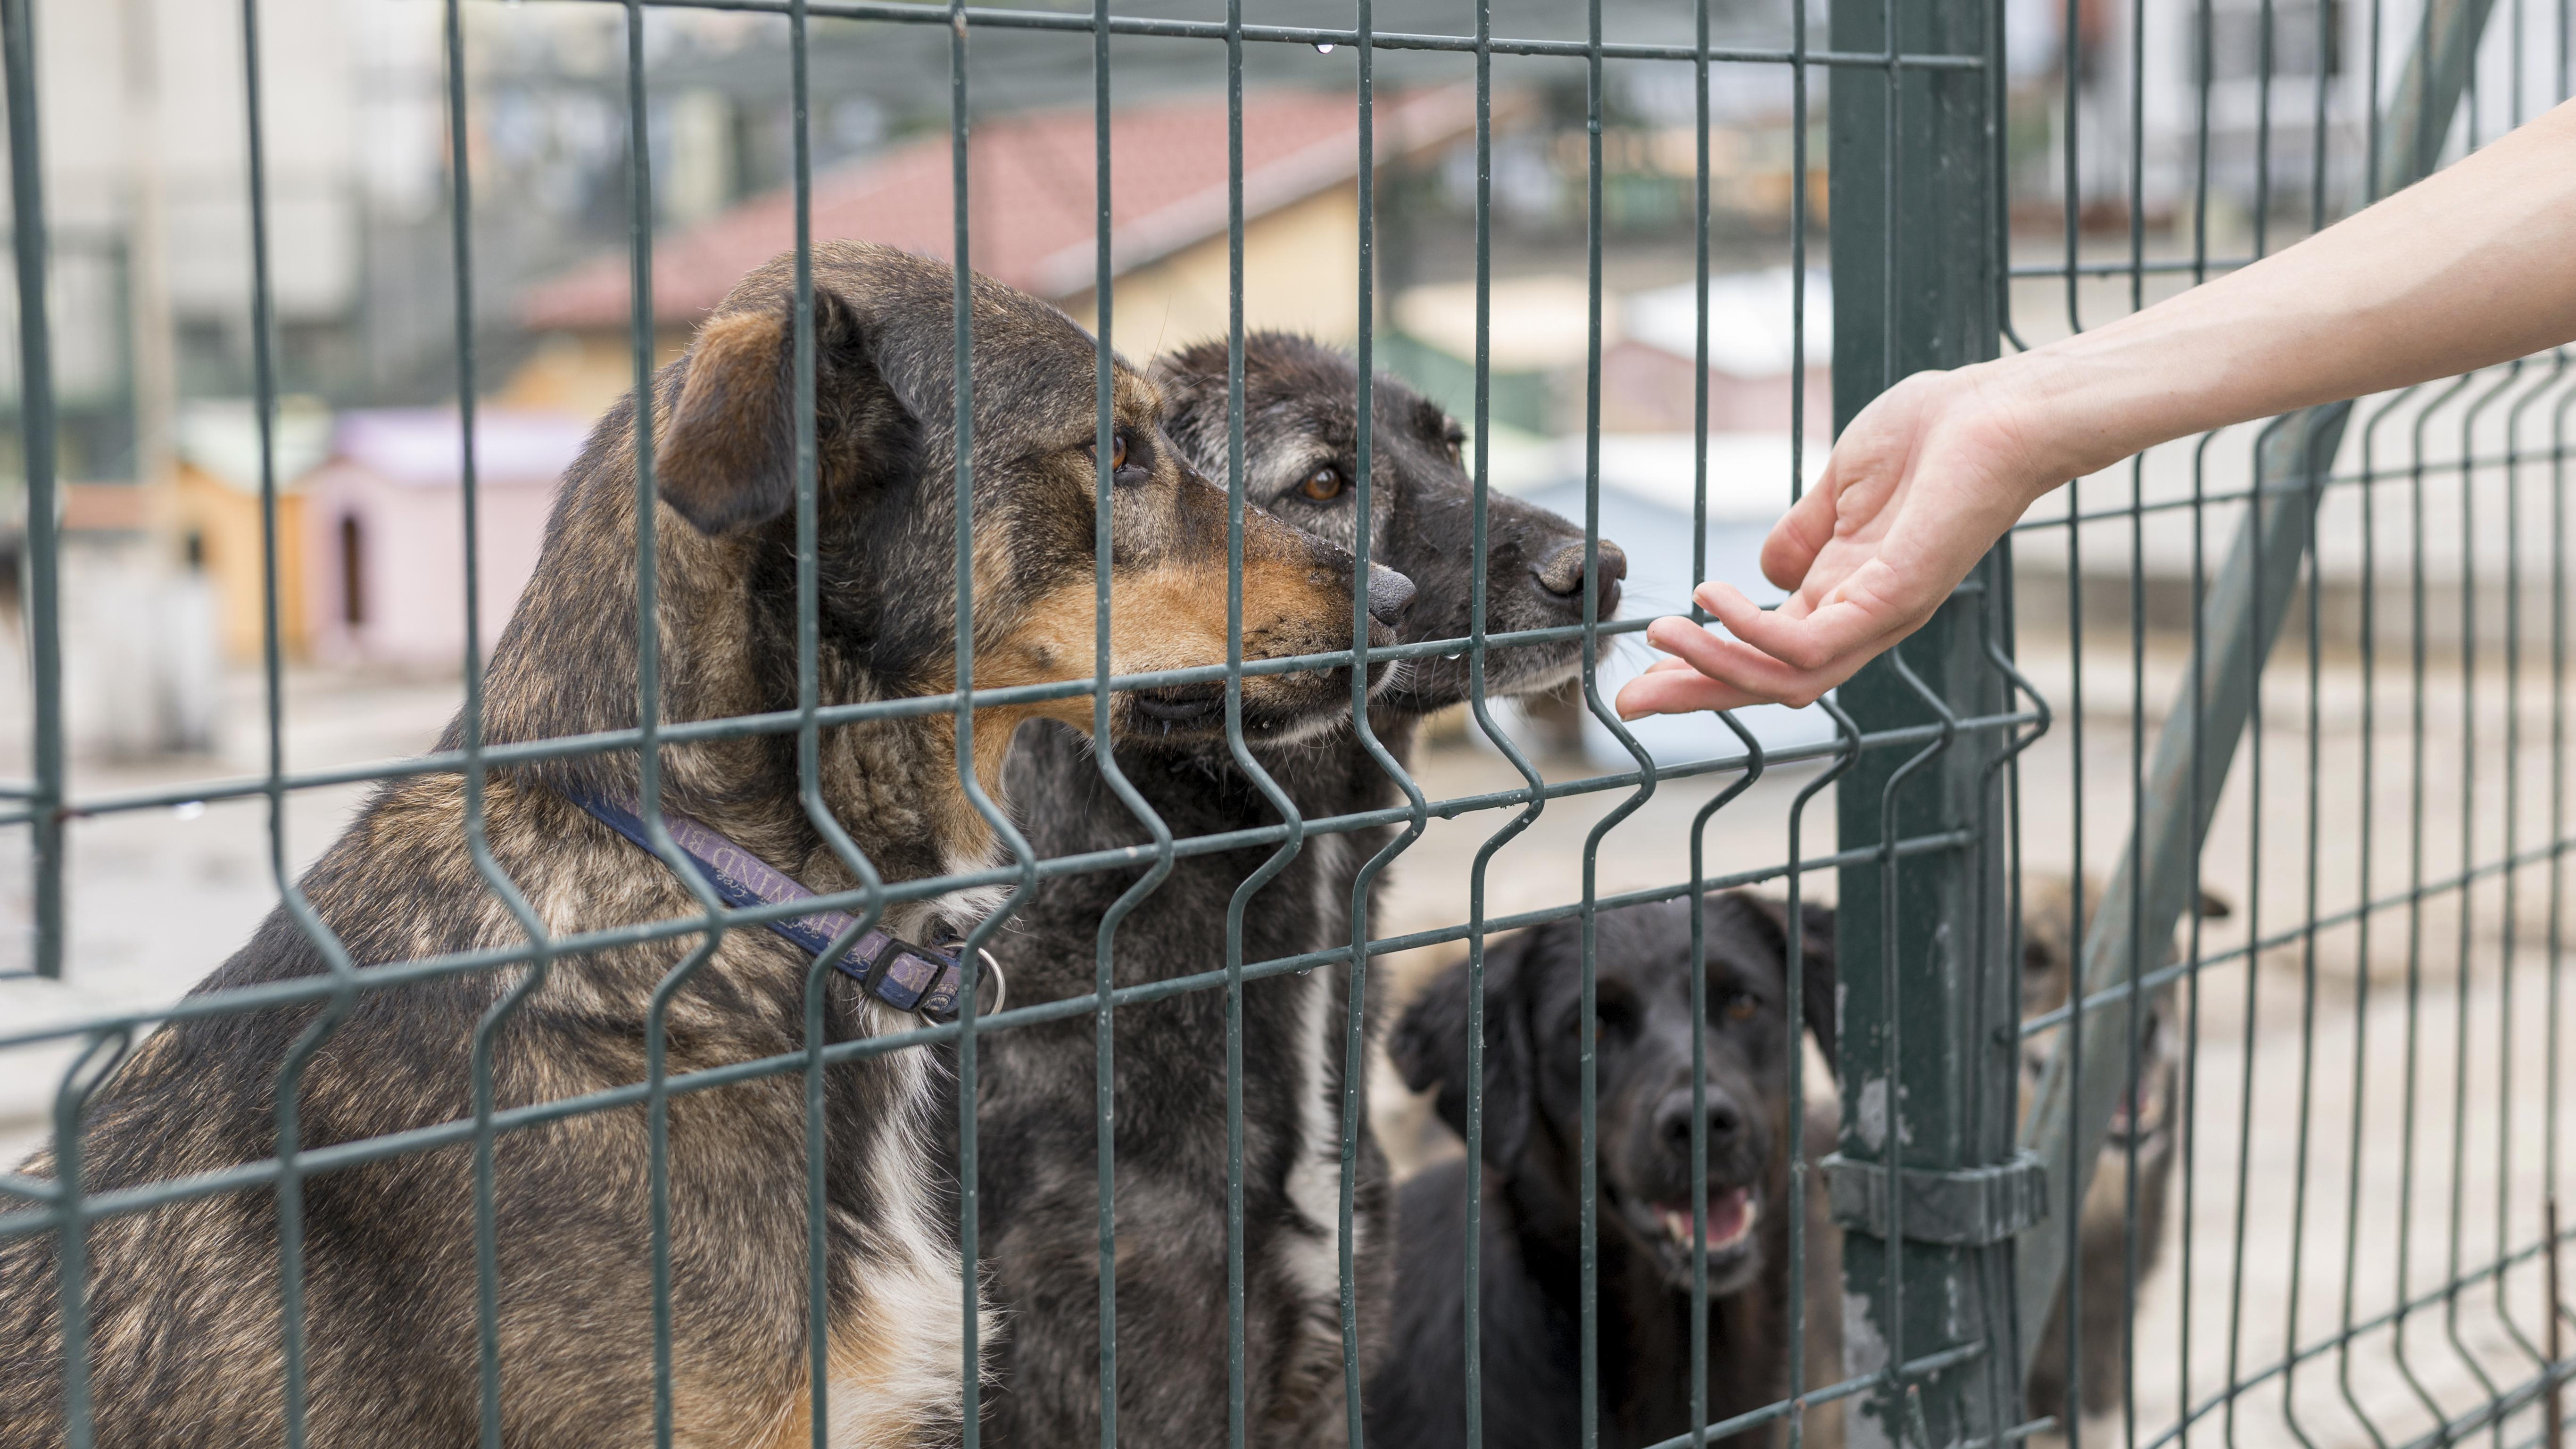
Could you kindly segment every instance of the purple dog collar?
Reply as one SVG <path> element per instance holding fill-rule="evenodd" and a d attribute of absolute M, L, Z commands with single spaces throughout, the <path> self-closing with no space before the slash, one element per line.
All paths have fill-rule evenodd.
<path fill-rule="evenodd" d="M 957 1016 L 965 978 L 957 957 L 906 942 L 877 927 L 863 932 L 832 966 L 885 1004 L 943 1021 Z M 735 909 L 809 899 L 815 894 L 701 821 L 665 812 L 661 819 L 671 839 L 720 899 Z M 576 789 L 565 792 L 573 803 L 660 861 L 632 798 L 590 794 Z M 854 923 L 854 917 L 839 911 L 822 911 L 761 923 L 817 957 Z"/>

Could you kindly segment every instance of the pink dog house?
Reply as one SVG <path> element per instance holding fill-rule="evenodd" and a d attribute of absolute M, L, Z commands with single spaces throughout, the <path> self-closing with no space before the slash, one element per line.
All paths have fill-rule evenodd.
<path fill-rule="evenodd" d="M 465 641 L 461 431 L 456 413 L 445 408 L 347 411 L 338 420 L 330 457 L 304 480 L 307 570 L 314 656 L 325 662 L 381 666 L 408 671 L 455 671 Z M 488 654 L 534 569 L 559 480 L 586 438 L 590 425 L 582 417 L 486 407 L 477 412 L 476 448 L 482 644 Z"/>

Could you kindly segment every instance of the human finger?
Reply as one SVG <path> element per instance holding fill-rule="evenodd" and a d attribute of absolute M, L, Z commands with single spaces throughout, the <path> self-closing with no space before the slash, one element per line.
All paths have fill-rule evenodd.
<path fill-rule="evenodd" d="M 1886 642 L 1911 630 L 1913 611 L 1891 608 L 1892 601 L 1873 586 L 1883 582 L 1884 565 L 1873 559 L 1835 589 L 1833 598 L 1810 609 L 1797 607 L 1805 602 L 1795 598 L 1778 611 L 1764 611 L 1731 587 L 1719 585 L 1704 589 L 1701 602 L 1725 629 L 1738 640 L 1792 670 L 1810 674 L 1833 672 L 1845 658 L 1852 662 L 1835 676 L 1836 684 Z"/>
<path fill-rule="evenodd" d="M 1838 680 L 1822 679 L 1808 671 L 1801 671 L 1735 638 L 1716 634 L 1677 617 L 1658 620 L 1649 630 L 1649 640 L 1657 647 L 1684 660 L 1698 673 L 1734 686 L 1757 701 L 1805 705 Z"/>
<path fill-rule="evenodd" d="M 1650 672 L 1632 678 L 1619 691 L 1613 704 L 1622 720 L 1634 720 L 1648 715 L 1731 709 L 1764 701 L 1730 685 L 1682 667 Z"/>
<path fill-rule="evenodd" d="M 1733 585 L 1717 580 L 1703 582 L 1694 592 L 1694 599 L 1702 609 L 1714 614 L 1722 601 L 1732 608 L 1772 614 L 1792 618 L 1803 618 L 1812 609 L 1805 593 L 1793 593 L 1768 610 L 1751 603 L 1748 597 Z"/>
<path fill-rule="evenodd" d="M 1759 564 L 1764 577 L 1780 589 L 1795 590 L 1804 579 L 1819 552 L 1833 536 L 1837 520 L 1838 474 L 1830 462 L 1824 476 L 1775 523 L 1761 550 Z"/>

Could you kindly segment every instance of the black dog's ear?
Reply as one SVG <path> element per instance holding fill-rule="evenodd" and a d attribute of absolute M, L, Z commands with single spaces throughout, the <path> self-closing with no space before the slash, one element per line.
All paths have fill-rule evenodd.
<path fill-rule="evenodd" d="M 1807 900 L 1800 907 L 1800 993 L 1805 1023 L 1828 1062 L 1838 1065 L 1835 945 L 1833 909 Z M 1742 892 L 1711 899 L 1737 901 L 1751 908 L 1750 915 L 1759 923 L 1769 948 L 1787 965 L 1789 909 L 1786 900 Z"/>
<path fill-rule="evenodd" d="M 773 306 L 725 314 L 705 322 L 691 343 L 679 397 L 655 445 L 655 471 L 659 496 L 702 532 L 715 534 L 772 520 L 792 506 L 794 482 L 794 337 L 791 300 Z M 855 312 L 839 294 L 818 286 L 813 291 L 817 392 L 832 373 L 834 356 L 857 344 L 861 328 Z"/>
<path fill-rule="evenodd" d="M 1802 997 L 1807 1027 L 1815 1036 L 1826 1061 L 1839 1070 L 1838 1043 L 1838 978 L 1835 949 L 1835 916 L 1832 908 L 1812 902 L 1801 902 Z M 1781 913 L 1785 932 L 1786 912 Z"/>
<path fill-rule="evenodd" d="M 1492 937 L 1486 945 L 1483 1083 L 1483 1157 L 1490 1163 L 1506 1167 L 1517 1158 L 1529 1134 L 1535 1088 L 1529 978 L 1524 962 L 1541 928 Z M 1462 1139 L 1466 1136 L 1468 1097 L 1467 1043 L 1469 966 L 1462 961 L 1437 977 L 1392 1028 L 1386 1045 L 1409 1090 L 1435 1092 L 1434 1109 Z"/>

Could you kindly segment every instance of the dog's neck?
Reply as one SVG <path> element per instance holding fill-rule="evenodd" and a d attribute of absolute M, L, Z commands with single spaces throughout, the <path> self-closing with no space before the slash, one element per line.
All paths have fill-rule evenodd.
<path fill-rule="evenodd" d="M 1307 820 L 1379 808 L 1400 798 L 1398 787 L 1345 721 L 1331 725 L 1319 735 L 1290 742 L 1249 741 L 1251 755 Z M 1183 746 L 1121 745 L 1118 758 L 1138 761 L 1130 776 L 1149 797 L 1205 802 L 1207 778 L 1242 774 L 1227 743 L 1214 741 Z M 1400 767 L 1409 767 L 1425 715 L 1395 710 L 1381 703 L 1370 709 L 1371 732 Z M 1248 785 L 1217 798 L 1239 801 L 1242 826 L 1274 824 L 1279 817 L 1266 796 Z"/>
<path fill-rule="evenodd" d="M 637 727 L 641 673 L 635 630 L 632 494 L 567 512 L 486 674 L 486 737 L 495 743 Z M 659 511 L 657 719 L 665 726 L 794 708 L 794 627 L 756 597 L 752 580 L 768 542 L 756 537 L 707 538 L 663 508 Z M 959 773 L 955 715 L 941 712 L 825 727 L 817 732 L 817 777 L 822 801 L 881 880 L 889 884 L 984 868 L 999 853 L 996 829 L 971 804 Z M 801 795 L 800 738 L 792 731 L 663 745 L 662 808 L 698 818 L 822 893 L 855 887 L 859 878 L 811 821 Z M 827 640 L 815 661 L 817 698 L 825 706 L 866 703 L 925 691 L 879 675 L 860 651 Z M 988 709 L 978 713 L 973 734 L 977 773 L 989 795 L 1000 795 L 1001 763 L 1016 719 Z M 632 792 L 638 787 L 638 755 L 623 751 L 567 763 L 562 777 Z M 970 918 L 981 913 L 972 900 L 904 912 Z"/>
<path fill-rule="evenodd" d="M 999 832 L 972 803 L 958 764 L 957 717 L 947 713 L 867 722 L 818 732 L 818 785 L 825 804 L 882 879 L 888 883 L 973 872 L 1004 862 Z M 791 736 L 786 753 L 787 833 L 804 843 L 802 877 L 817 891 L 854 887 L 858 877 L 813 827 L 795 788 L 797 747 Z M 1003 805 L 1002 766 L 1018 716 L 1009 710 L 977 710 L 971 730 L 974 776 L 998 811 Z M 961 926 L 988 913 L 1006 887 L 986 885 L 952 893 L 932 905 L 952 925 Z"/>

